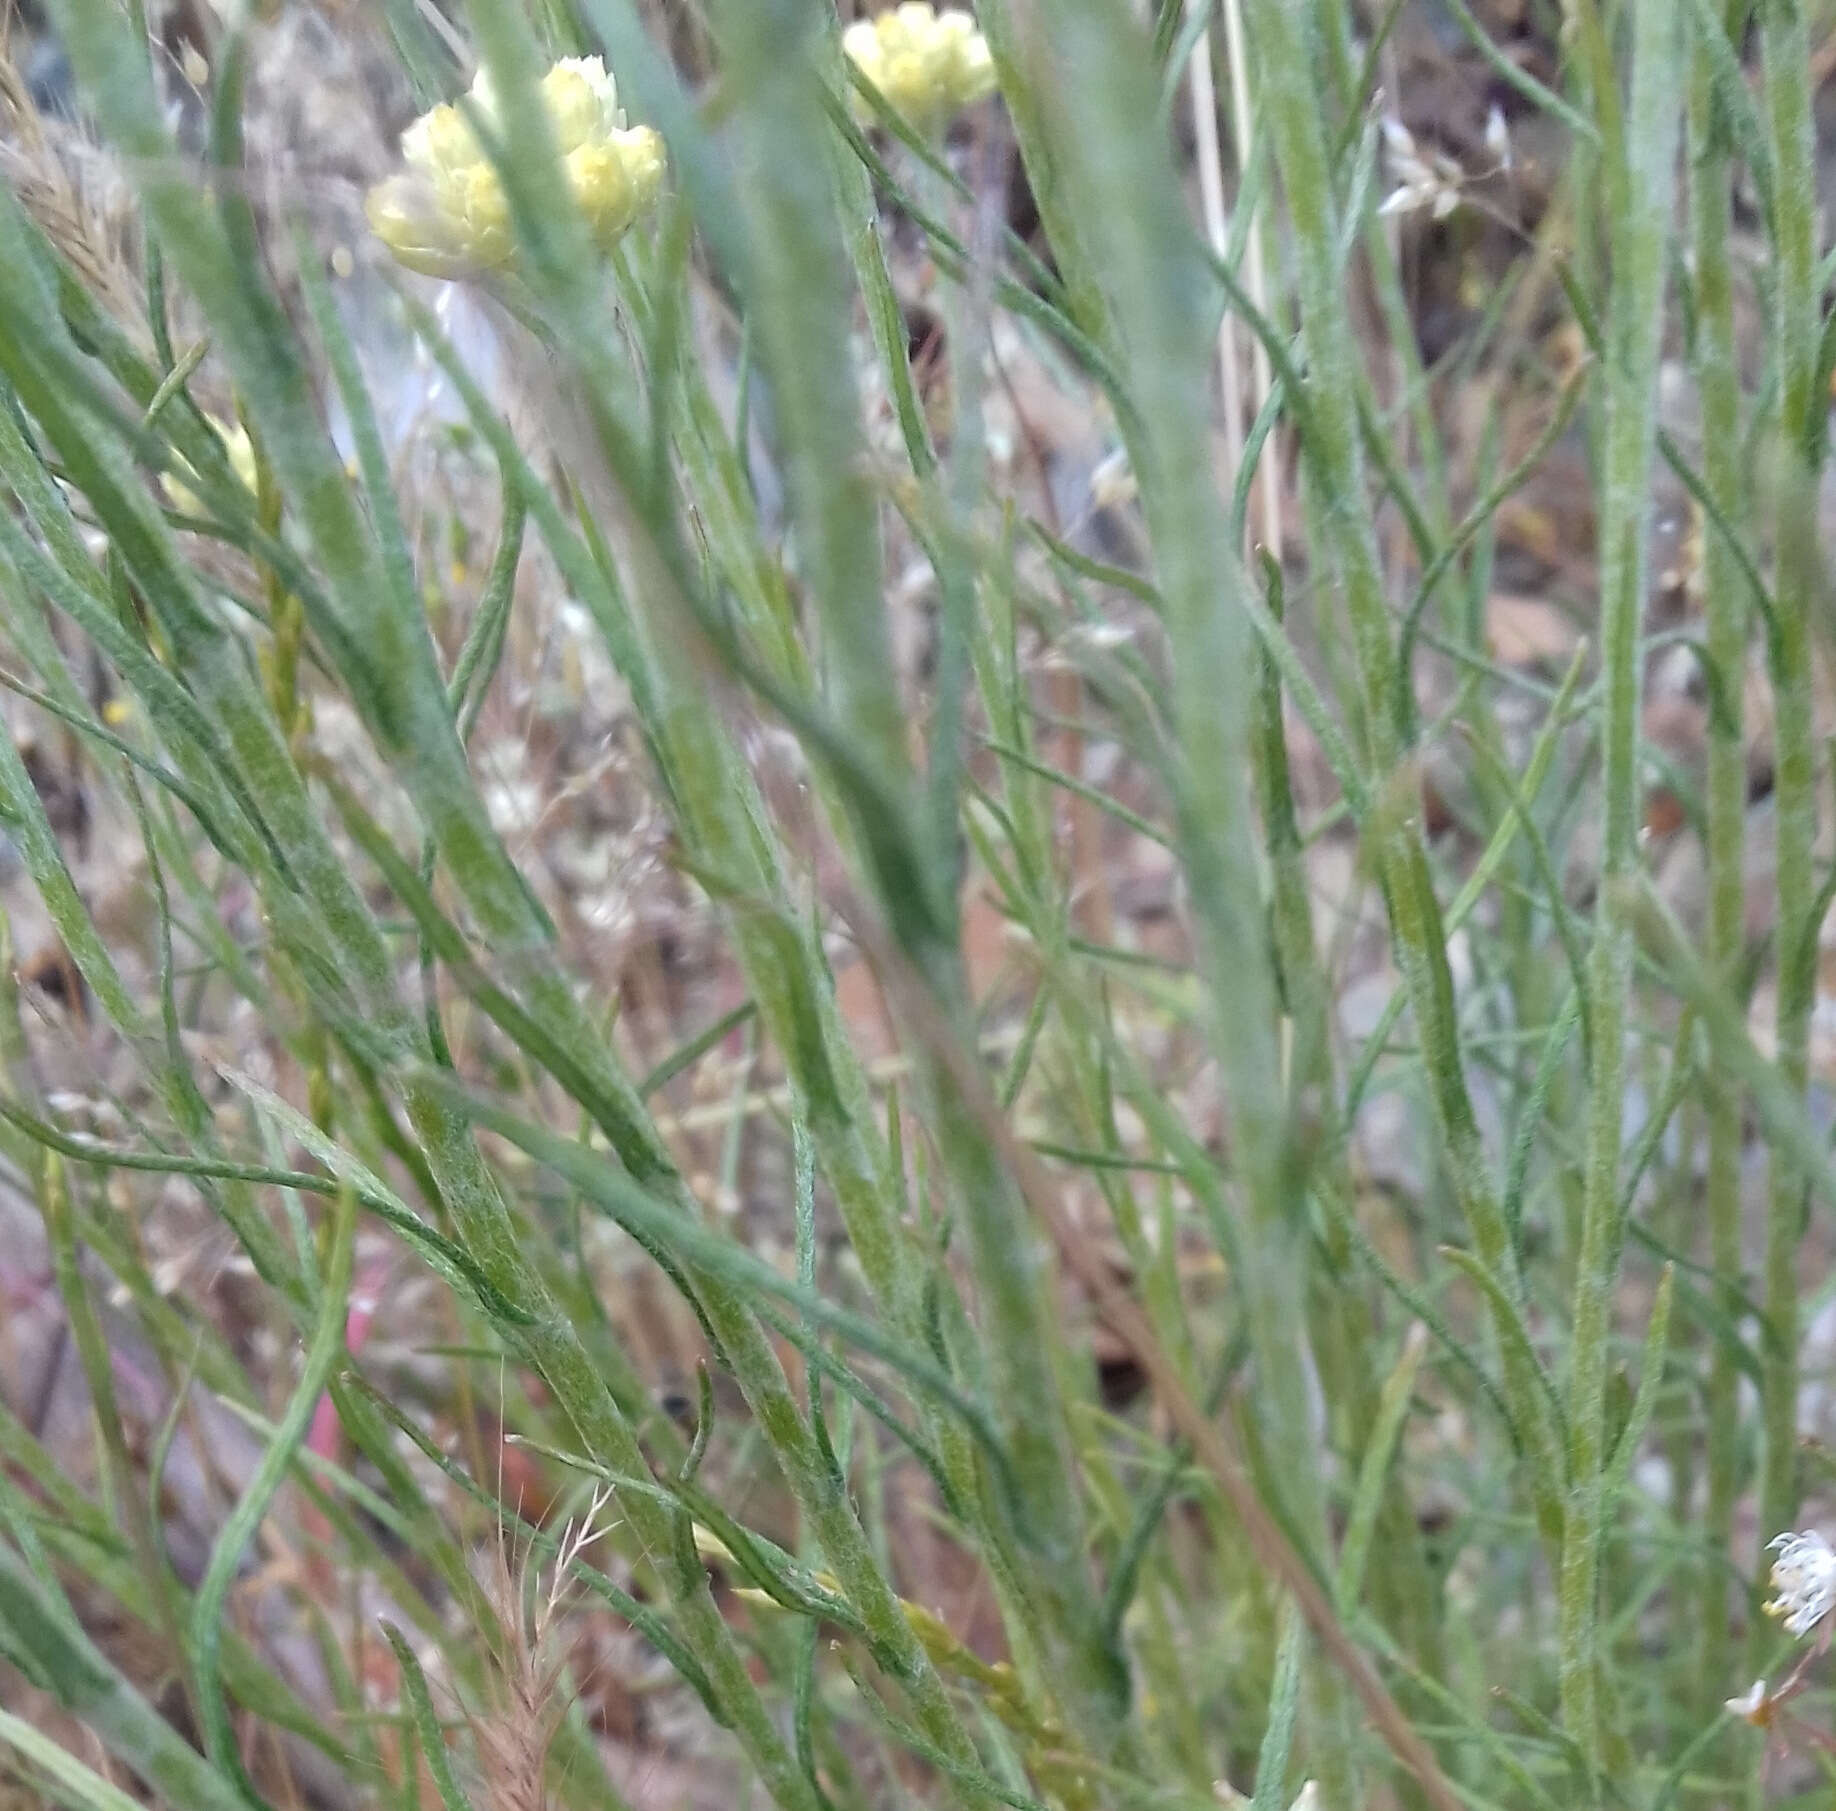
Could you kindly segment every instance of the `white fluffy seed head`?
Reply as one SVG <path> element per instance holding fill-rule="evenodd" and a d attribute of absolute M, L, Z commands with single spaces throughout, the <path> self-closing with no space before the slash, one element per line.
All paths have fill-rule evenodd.
<path fill-rule="evenodd" d="M 1764 1606 L 1766 1613 L 1780 1619 L 1788 1633 L 1798 1638 L 1808 1634 L 1836 1609 L 1836 1553 L 1822 1534 L 1812 1531 L 1782 1533 L 1768 1544 L 1768 1550 L 1778 1553 L 1769 1574 L 1776 1596 Z"/>

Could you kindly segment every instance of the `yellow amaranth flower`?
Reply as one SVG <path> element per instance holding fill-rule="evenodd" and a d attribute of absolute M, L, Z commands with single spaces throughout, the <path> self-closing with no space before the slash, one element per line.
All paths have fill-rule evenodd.
<path fill-rule="evenodd" d="M 232 471 L 248 491 L 255 492 L 258 486 L 258 472 L 254 446 L 247 431 L 240 422 L 226 423 L 212 416 L 209 420 L 223 442 Z M 206 516 L 210 511 L 186 480 L 186 475 L 195 477 L 189 466 L 181 466 L 178 471 L 161 473 L 161 486 L 174 508 L 187 515 Z"/>
<path fill-rule="evenodd" d="M 952 7 L 939 12 L 923 0 L 908 0 L 872 20 L 857 21 L 844 32 L 843 51 L 904 119 L 921 131 L 937 131 L 957 112 L 996 91 L 997 76 L 987 42 L 968 13 Z"/>
<path fill-rule="evenodd" d="M 442 104 L 416 120 L 401 137 L 405 170 L 374 188 L 365 201 L 370 224 L 400 263 L 423 274 L 450 279 L 476 277 L 509 264 L 515 249 L 508 202 L 500 180 L 460 107 Z M 657 198 L 666 170 L 661 136 L 649 127 L 627 128 L 614 81 L 599 57 L 566 59 L 547 71 L 538 88 L 572 193 L 598 246 L 608 249 Z M 480 70 L 469 97 L 487 123 L 500 119 L 498 98 L 486 72 Z"/>

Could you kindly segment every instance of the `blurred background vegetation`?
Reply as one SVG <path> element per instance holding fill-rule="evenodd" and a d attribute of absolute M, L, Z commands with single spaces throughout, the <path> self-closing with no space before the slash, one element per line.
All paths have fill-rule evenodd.
<path fill-rule="evenodd" d="M 1829 542 L 1836 8 L 1810 0 L 988 0 L 968 14 L 794 0 L 9 0 L 0 74 L 0 1803 L 107 1809 L 679 1807 L 1713 1807 L 1829 1801 L 1836 1420 L 1830 1084 L 1836 1073 Z M 1805 1529 L 1773 1586 L 1766 1543 Z"/>

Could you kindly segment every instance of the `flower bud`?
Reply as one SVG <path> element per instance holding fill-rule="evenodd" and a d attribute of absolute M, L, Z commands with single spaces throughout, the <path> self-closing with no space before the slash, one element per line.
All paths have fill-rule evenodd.
<path fill-rule="evenodd" d="M 844 52 L 897 112 L 921 132 L 937 133 L 955 113 L 996 91 L 997 75 L 987 42 L 968 13 L 952 7 L 940 13 L 924 0 L 907 0 L 892 10 L 849 26 L 843 37 Z"/>
<path fill-rule="evenodd" d="M 416 120 L 401 136 L 404 170 L 369 191 L 365 209 L 372 228 L 401 264 L 423 274 L 450 280 L 476 278 L 508 265 L 516 253 L 508 197 L 470 122 L 457 106 L 442 104 Z M 662 138 L 651 128 L 626 128 L 613 78 L 599 57 L 564 59 L 543 76 L 538 91 L 559 151 L 570 190 L 599 248 L 607 249 L 657 200 L 666 167 Z M 486 71 L 480 71 L 468 98 L 481 119 L 494 124 L 501 116 L 499 99 Z"/>

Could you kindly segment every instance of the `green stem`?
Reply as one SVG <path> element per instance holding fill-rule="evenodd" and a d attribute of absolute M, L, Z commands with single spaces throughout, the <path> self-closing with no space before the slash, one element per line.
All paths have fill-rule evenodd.
<path fill-rule="evenodd" d="M 1293 1042 L 1289 1084 L 1290 1111 L 1323 1146 L 1314 1159 L 1340 1200 L 1356 1196 L 1330 1038 L 1331 990 L 1318 950 L 1304 848 L 1290 783 L 1279 669 L 1265 648 L 1259 650 L 1256 778 L 1271 875 L 1271 915 L 1273 940 Z M 1368 1364 L 1377 1332 L 1369 1301 L 1343 1285 L 1354 1258 L 1345 1226 L 1330 1222 L 1322 1240 L 1325 1258 L 1309 1292 L 1311 1339 L 1344 1446 L 1356 1451 L 1377 1414 L 1379 1382 Z M 1413 1507 L 1399 1478 L 1386 1482 L 1378 1499 L 1389 1560 L 1374 1583 L 1386 1619 L 1433 1677 L 1441 1674 L 1439 1620 Z M 1273 561 L 1268 564 L 1270 614 L 1281 621 L 1284 602 Z"/>
<path fill-rule="evenodd" d="M 1641 682 L 1638 640 L 1647 576 L 1646 547 L 1666 260 L 1681 77 L 1679 20 L 1670 0 L 1640 0 L 1634 13 L 1631 101 L 1615 228 L 1604 454 L 1601 587 L 1604 730 L 1604 833 L 1589 987 L 1593 1021 L 1592 1070 L 1581 1243 L 1576 1270 L 1569 1387 L 1570 1485 L 1560 1579 L 1561 1701 L 1566 1726 L 1596 1776 L 1603 1760 L 1596 1623 L 1605 1455 L 1605 1403 L 1613 1284 L 1621 1241 L 1618 1207 L 1627 1020 L 1633 959 L 1640 793 L 1637 752 Z"/>
<path fill-rule="evenodd" d="M 169 1661 L 177 1670 L 191 1709 L 197 1709 L 197 1690 L 183 1638 L 178 1593 L 130 1453 L 114 1386 L 114 1369 L 107 1338 L 90 1296 L 73 1216 L 70 1186 L 65 1167 L 53 1151 L 38 1152 L 39 1204 L 70 1331 L 79 1354 L 105 1456 L 110 1495 L 120 1504 L 136 1560 L 142 1569 L 154 1603 L 156 1629 L 169 1647 Z"/>
<path fill-rule="evenodd" d="M 192 1607 L 190 1634 L 200 1696 L 202 1733 L 210 1759 L 237 1781 L 250 1801 L 259 1804 L 243 1770 L 223 1690 L 220 1660 L 228 1593 L 244 1554 L 305 1438 L 334 1363 L 343 1351 L 357 1208 L 355 1193 L 346 1187 L 337 1195 L 330 1226 L 330 1243 L 316 1326 L 298 1379 L 257 1471 L 219 1534 Z"/>
<path fill-rule="evenodd" d="M 1212 334 L 1204 309 L 1205 273 L 1160 137 L 1137 129 L 1155 110 L 1153 71 L 1121 8 L 1088 1 L 1056 8 L 1051 33 L 1023 33 L 1016 48 L 1028 91 L 1042 100 L 1036 124 L 1077 216 L 1079 239 L 1056 246 L 1062 265 L 1087 258 L 1131 406 L 1123 427 L 1149 523 L 1172 662 L 1171 713 L 1178 750 L 1169 778 L 1210 1006 L 1208 1031 L 1229 1095 L 1240 1223 L 1230 1235 L 1241 1276 L 1240 1301 L 1255 1351 L 1269 1490 L 1305 1552 L 1324 1562 L 1327 1536 L 1317 1408 L 1320 1390 L 1306 1314 L 1311 1243 L 1305 1236 L 1305 1157 L 1283 1075 L 1274 956 L 1260 873 L 1250 779 L 1256 665 L 1248 586 L 1213 476 L 1208 419 Z M 1314 1674 L 1321 1732 L 1314 1760 L 1330 1802 L 1345 1807 L 1361 1797 L 1340 1680 L 1325 1668 Z"/>
<path fill-rule="evenodd" d="M 1769 0 L 1761 10 L 1766 103 L 1774 176 L 1773 336 L 1781 381 L 1777 523 L 1776 625 L 1770 647 L 1775 709 L 1775 793 L 1777 836 L 1777 1063 L 1793 1099 L 1802 1100 L 1807 1086 L 1809 1022 L 1814 1001 L 1817 925 L 1811 921 L 1815 890 L 1811 853 L 1816 833 L 1810 615 L 1820 580 L 1817 478 L 1828 402 L 1817 393 L 1817 321 L 1815 149 L 1806 29 L 1798 0 Z M 1767 1534 L 1789 1528 L 1798 1506 L 1795 1472 L 1798 1312 L 1797 1247 L 1804 1219 L 1806 1174 L 1791 1152 L 1773 1149 L 1766 1233 L 1762 1394 L 1766 1438 L 1759 1519 Z"/>
<path fill-rule="evenodd" d="M 1454 1188 L 1481 1259 L 1514 1298 L 1522 1298 L 1517 1259 L 1496 1194 L 1464 1076 L 1452 981 L 1415 801 L 1418 782 L 1406 763 L 1395 712 L 1396 657 L 1377 546 L 1367 502 L 1356 400 L 1356 354 L 1337 251 L 1340 235 L 1304 11 L 1283 0 L 1252 0 L 1247 8 L 1258 48 L 1265 106 L 1292 219 L 1301 331 L 1308 369 L 1305 398 L 1314 430 L 1307 449 L 1314 464 L 1309 489 L 1333 571 L 1348 611 L 1357 663 L 1369 790 L 1381 801 L 1370 822 L 1371 849 L 1388 898 L 1393 945 L 1420 1031 L 1430 1087 Z M 1532 1431 L 1542 1423 L 1537 1396 L 1542 1386 L 1526 1348 L 1502 1338 L 1505 1390 L 1518 1426 Z M 1543 1539 L 1553 1548 L 1561 1534 L 1560 1463 L 1550 1450 L 1533 1451 L 1529 1482 Z"/>
<path fill-rule="evenodd" d="M 1198 299 L 1202 273 L 1160 143 L 1132 131 L 1132 122 L 1154 104 L 1148 68 L 1108 7 L 1088 3 L 1063 7 L 1049 44 L 1027 45 L 1033 87 L 1050 97 L 1045 113 L 1049 147 L 1059 156 L 1119 341 L 1136 425 L 1129 449 L 1153 535 L 1162 604 L 1173 654 L 1172 711 L 1180 762 L 1171 778 L 1180 839 L 1214 1011 L 1210 1034 L 1231 1094 L 1235 1163 L 1251 1235 L 1243 1244 L 1244 1303 L 1261 1365 L 1271 1451 L 1281 1447 L 1279 1495 L 1315 1555 L 1324 1543 L 1323 1499 L 1316 1461 L 1312 1369 L 1304 1331 L 1305 1243 L 1299 1238 L 1301 1174 L 1283 1090 L 1273 956 L 1258 867 L 1250 782 L 1256 648 L 1245 603 L 1248 588 L 1212 478 L 1204 399 L 1210 388 L 1210 335 Z"/>
<path fill-rule="evenodd" d="M 153 1787 L 167 1803 L 209 1811 L 248 1811 L 248 1797 L 172 1728 L 88 1638 L 68 1604 L 53 1597 L 45 1582 L 10 1545 L 0 1543 L 0 1626 L 7 1655 L 25 1663 L 66 1712 L 81 1719 L 113 1757 Z"/>
<path fill-rule="evenodd" d="M 1695 363 L 1700 394 L 1704 481 L 1725 518 L 1737 521 L 1742 488 L 1738 457 L 1740 398 L 1734 354 L 1730 233 L 1731 145 L 1716 105 L 1713 57 L 1700 41 L 1694 46 L 1690 98 L 1690 213 L 1695 260 L 1697 332 Z M 1715 984 L 1731 990 L 1742 951 L 1746 764 L 1742 725 L 1747 619 L 1732 555 L 1721 536 L 1705 533 L 1703 557 L 1709 655 L 1723 709 L 1710 713 L 1707 786 L 1709 891 L 1706 960 Z M 1715 1550 L 1702 1571 L 1698 1613 L 1702 1701 L 1706 1710 L 1725 1696 L 1728 1595 L 1725 1566 L 1739 1482 L 1737 1363 L 1732 1342 L 1716 1340 L 1708 1389 L 1706 1536 Z M 1708 1099 L 1705 1199 L 1710 1267 L 1725 1286 L 1737 1284 L 1741 1272 L 1739 1168 L 1742 1129 L 1740 1092 L 1724 1083 Z M 1739 1318 L 1731 1303 L 1723 1303 L 1732 1320 Z"/>

